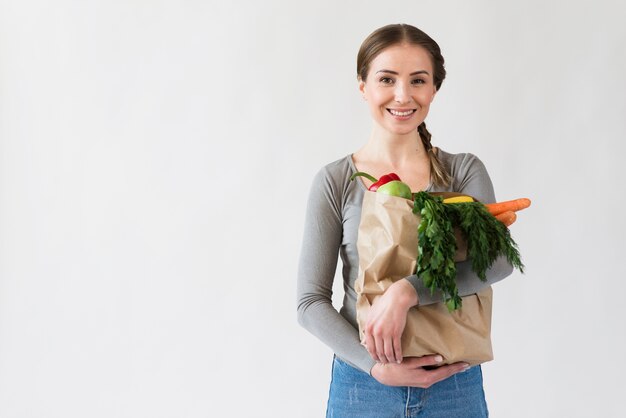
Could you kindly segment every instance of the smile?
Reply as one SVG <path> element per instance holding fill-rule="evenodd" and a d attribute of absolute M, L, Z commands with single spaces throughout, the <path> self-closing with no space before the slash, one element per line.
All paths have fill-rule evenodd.
<path fill-rule="evenodd" d="M 408 116 L 415 112 L 417 110 L 415 109 L 404 111 L 400 111 L 392 109 L 387 109 L 388 112 L 395 116 L 402 116 L 400 117 Z"/>

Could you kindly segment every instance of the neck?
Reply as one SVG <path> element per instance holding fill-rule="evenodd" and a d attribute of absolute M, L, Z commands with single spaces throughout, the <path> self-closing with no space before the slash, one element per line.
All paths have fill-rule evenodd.
<path fill-rule="evenodd" d="M 391 167 L 400 167 L 416 158 L 423 158 L 426 154 L 426 150 L 416 129 L 406 134 L 394 134 L 374 124 L 369 140 L 362 150 L 363 154 L 371 157 L 376 160 L 380 161 Z"/>

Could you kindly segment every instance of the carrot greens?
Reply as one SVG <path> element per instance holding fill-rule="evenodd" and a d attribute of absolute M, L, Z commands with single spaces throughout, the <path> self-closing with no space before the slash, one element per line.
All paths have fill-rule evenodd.
<path fill-rule="evenodd" d="M 513 266 L 523 272 L 523 266 L 517 246 L 507 227 L 490 214 L 485 205 L 478 202 L 468 202 L 444 205 L 442 197 L 431 195 L 425 192 L 413 193 L 414 201 L 413 212 L 422 216 L 418 228 L 418 252 L 416 272 L 431 292 L 442 291 L 444 301 L 450 311 L 460 308 L 462 303 L 456 284 L 456 268 L 454 257 L 457 247 L 453 228 L 458 227 L 467 241 L 467 251 L 473 270 L 481 280 L 486 281 L 486 272 L 499 256 L 505 256 Z"/>

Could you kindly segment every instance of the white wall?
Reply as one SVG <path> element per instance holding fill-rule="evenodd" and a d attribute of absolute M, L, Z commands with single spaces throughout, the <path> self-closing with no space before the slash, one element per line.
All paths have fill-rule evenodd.
<path fill-rule="evenodd" d="M 370 121 L 355 82 L 355 55 L 362 39 L 379 25 L 403 21 L 422 28 L 439 42 L 447 61 L 448 77 L 427 118 L 435 143 L 450 152 L 474 152 L 486 163 L 501 199 L 529 196 L 534 202 L 512 229 L 528 268 L 496 286 L 493 336 L 496 360 L 483 366 L 488 402 L 493 417 L 617 417 L 625 386 L 624 268 L 624 187 L 619 180 L 626 135 L 626 34 L 618 1 L 396 1 L 236 2 L 198 1 L 0 1 L 0 417 L 320 417 L 325 409 L 332 352 L 296 324 L 295 277 L 306 197 L 313 174 L 323 165 L 359 148 L 369 135 Z"/>

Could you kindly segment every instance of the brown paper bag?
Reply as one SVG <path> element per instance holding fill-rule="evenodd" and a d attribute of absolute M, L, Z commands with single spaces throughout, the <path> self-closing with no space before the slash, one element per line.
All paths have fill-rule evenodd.
<path fill-rule="evenodd" d="M 392 283 L 414 273 L 417 263 L 419 215 L 412 214 L 413 201 L 380 193 L 366 192 L 364 198 L 357 242 L 359 257 L 359 274 L 355 283 L 355 289 L 357 293 L 357 319 L 361 341 L 364 345 L 364 327 L 371 305 Z M 493 359 L 490 335 L 491 325 L 492 288 L 488 287 L 477 294 L 463 297 L 462 308 L 451 313 L 443 302 L 410 308 L 404 332 L 401 339 L 403 356 L 407 357 L 439 354 L 443 356 L 445 363 L 464 361 L 472 365 L 479 364 Z M 466 257 L 466 245 L 456 230 L 458 250 L 454 261 L 463 261 Z"/>

